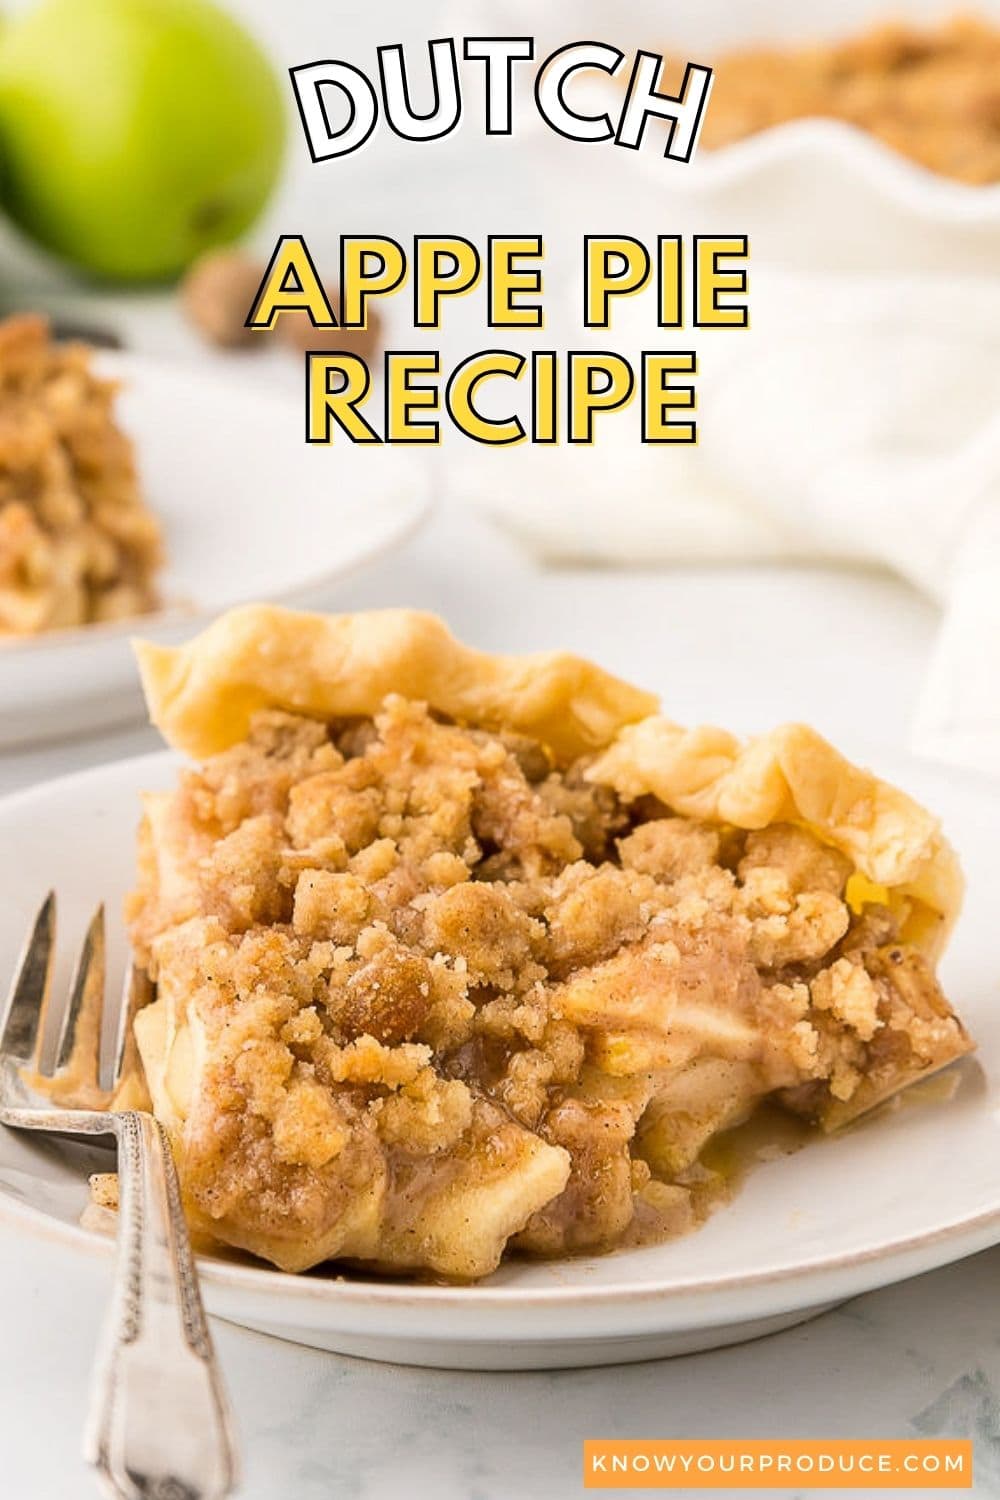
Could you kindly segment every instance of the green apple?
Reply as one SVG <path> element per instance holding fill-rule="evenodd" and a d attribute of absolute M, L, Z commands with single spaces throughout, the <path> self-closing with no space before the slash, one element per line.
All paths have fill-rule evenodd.
<path fill-rule="evenodd" d="M 207 248 L 238 238 L 258 216 L 278 176 L 284 143 L 285 115 L 281 92 L 269 62 L 253 39 L 231 18 L 207 0 L 45 0 L 23 16 L 10 19 L 0 32 L 0 205 L 29 236 L 82 269 L 101 277 L 133 282 L 172 278 Z"/>

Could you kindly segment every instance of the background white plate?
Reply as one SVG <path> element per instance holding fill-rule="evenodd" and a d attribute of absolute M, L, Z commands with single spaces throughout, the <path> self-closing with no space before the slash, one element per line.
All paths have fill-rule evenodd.
<path fill-rule="evenodd" d="M 873 763 L 939 811 L 964 860 L 969 882 L 968 903 L 944 966 L 945 985 L 980 1044 L 979 1056 L 959 1064 L 950 1100 L 931 1084 L 903 1099 L 899 1107 L 842 1135 L 756 1169 L 735 1199 L 696 1234 L 662 1246 L 556 1263 L 512 1262 L 475 1287 L 428 1287 L 360 1278 L 298 1277 L 214 1258 L 201 1262 L 208 1308 L 230 1320 L 315 1346 L 405 1363 L 474 1368 L 556 1367 L 642 1359 L 725 1344 L 798 1321 L 844 1298 L 1000 1242 L 1000 964 L 995 937 L 1000 885 L 996 856 L 1000 793 L 988 784 L 895 757 L 876 756 Z M 58 885 L 64 959 L 70 954 L 99 895 L 114 914 L 131 881 L 138 792 L 172 783 L 178 761 L 162 754 L 100 768 L 25 792 L 0 805 L 0 975 L 10 972 L 32 910 L 47 887 Z M 109 1241 L 79 1227 L 89 1169 L 108 1166 L 107 1154 L 0 1130 L 0 1207 L 32 1231 L 107 1253 Z"/>
<path fill-rule="evenodd" d="M 163 612 L 119 625 L 91 626 L 0 645 L 0 748 L 46 738 L 60 738 L 142 717 L 142 702 L 128 637 L 138 634 L 166 642 L 190 636 L 207 618 L 237 603 L 262 599 L 315 608 L 335 601 L 335 580 L 407 537 L 425 513 L 430 493 L 426 463 L 410 449 L 360 448 L 345 441 L 327 447 L 307 446 L 304 439 L 304 402 L 262 390 L 247 381 L 205 375 L 188 367 L 123 355 L 101 355 L 100 367 L 123 381 L 118 407 L 122 424 L 135 440 L 144 495 L 164 526 L 167 562 L 162 584 Z"/>

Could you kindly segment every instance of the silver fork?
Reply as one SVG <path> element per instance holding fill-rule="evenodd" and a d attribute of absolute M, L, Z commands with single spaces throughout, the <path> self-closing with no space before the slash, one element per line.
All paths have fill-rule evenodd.
<path fill-rule="evenodd" d="M 152 1115 L 141 1111 L 109 1112 L 110 1093 L 101 1090 L 99 1061 L 105 986 L 104 910 L 100 908 L 90 924 L 62 1017 L 51 1082 L 89 1107 L 60 1108 L 31 1089 L 31 1069 L 39 1077 L 55 945 L 56 903 L 51 893 L 33 924 L 13 980 L 0 1042 L 0 1122 L 8 1126 L 88 1136 L 112 1135 L 116 1138 L 120 1189 L 117 1267 L 112 1305 L 95 1370 L 91 1409 L 84 1441 L 84 1456 L 96 1467 L 108 1494 L 135 1500 L 220 1500 L 233 1492 L 237 1467 L 229 1412 L 202 1305 L 170 1147 L 164 1129 Z M 131 1019 L 152 994 L 146 973 L 133 964 L 127 977 L 118 1026 L 112 1090 L 134 1061 Z"/>

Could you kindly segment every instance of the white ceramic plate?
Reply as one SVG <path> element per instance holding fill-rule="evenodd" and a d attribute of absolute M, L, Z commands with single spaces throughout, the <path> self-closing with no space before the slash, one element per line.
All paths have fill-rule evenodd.
<path fill-rule="evenodd" d="M 0 747 L 99 729 L 142 717 L 142 702 L 128 637 L 136 633 L 166 642 L 191 636 L 202 621 L 234 604 L 261 599 L 308 607 L 334 603 L 336 580 L 405 538 L 428 508 L 429 483 L 425 464 L 409 450 L 360 448 L 348 443 L 312 448 L 305 443 L 303 406 L 294 399 L 176 365 L 122 355 L 104 356 L 99 365 L 124 382 L 119 401 L 120 420 L 135 441 L 145 495 L 164 526 L 168 564 L 161 583 L 166 609 L 137 621 L 63 631 L 0 646 Z"/>
<path fill-rule="evenodd" d="M 996 858 L 1000 792 L 985 783 L 879 755 L 876 765 L 939 811 L 965 862 L 970 887 L 967 906 L 944 967 L 945 984 L 981 1045 L 978 1056 L 957 1066 L 953 1096 L 929 1082 L 888 1112 L 844 1134 L 756 1168 L 733 1202 L 696 1234 L 664 1245 L 559 1263 L 512 1262 L 477 1287 L 437 1287 L 313 1275 L 302 1278 L 210 1257 L 201 1262 L 208 1309 L 232 1321 L 301 1342 L 367 1357 L 442 1367 L 499 1368 L 552 1367 L 636 1360 L 722 1345 L 794 1323 L 842 1299 L 1000 1242 L 1000 960 L 995 939 L 1000 887 Z M 50 883 L 59 887 L 64 958 L 78 940 L 98 894 L 114 913 L 131 881 L 138 792 L 172 784 L 177 759 L 163 754 L 120 763 L 57 781 L 0 802 L 0 973 L 9 973 L 34 906 Z M 110 1166 L 107 1154 L 0 1129 L 0 1211 L 20 1222 L 21 1232 L 58 1238 L 80 1251 L 110 1252 L 109 1239 L 80 1227 L 88 1168 Z"/>

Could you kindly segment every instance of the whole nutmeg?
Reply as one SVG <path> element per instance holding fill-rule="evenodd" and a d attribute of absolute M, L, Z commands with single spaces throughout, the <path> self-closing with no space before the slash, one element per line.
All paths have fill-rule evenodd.
<path fill-rule="evenodd" d="M 193 264 L 183 281 L 180 294 L 182 307 L 190 322 L 210 342 L 221 348 L 232 349 L 251 347 L 262 336 L 244 326 L 265 273 L 264 265 L 239 250 L 221 250 L 205 254 Z"/>
<path fill-rule="evenodd" d="M 343 351 L 355 354 L 368 362 L 377 354 L 382 342 L 382 320 L 376 309 L 370 307 L 368 311 L 368 326 L 364 329 L 349 329 L 314 327 L 306 311 L 283 312 L 276 318 L 275 331 L 284 343 L 300 352 Z M 336 289 L 326 287 L 331 306 L 336 309 L 339 303 L 339 295 Z"/>

